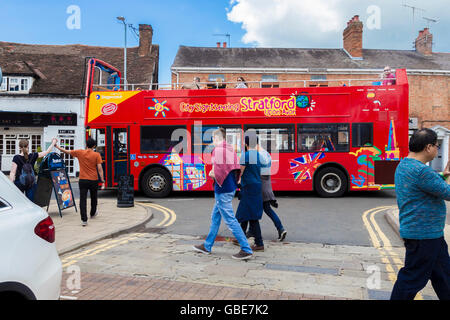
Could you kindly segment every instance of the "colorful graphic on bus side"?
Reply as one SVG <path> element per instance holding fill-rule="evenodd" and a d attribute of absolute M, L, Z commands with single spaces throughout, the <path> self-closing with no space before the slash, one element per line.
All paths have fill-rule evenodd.
<path fill-rule="evenodd" d="M 318 152 L 316 153 L 310 153 L 300 157 L 290 160 L 290 173 L 293 174 L 294 180 L 297 183 L 301 183 L 306 180 L 311 180 L 313 176 L 314 172 L 320 164 L 318 161 L 326 156 L 323 152 Z"/>
<path fill-rule="evenodd" d="M 192 156 L 180 156 L 177 152 L 173 152 L 163 157 L 160 163 L 166 167 L 171 172 L 173 183 L 173 190 L 180 191 L 185 191 L 198 189 L 207 182 L 205 164 L 200 157 Z"/>

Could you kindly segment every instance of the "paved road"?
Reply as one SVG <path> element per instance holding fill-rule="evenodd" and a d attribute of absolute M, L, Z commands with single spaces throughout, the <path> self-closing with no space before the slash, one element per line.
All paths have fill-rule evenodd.
<path fill-rule="evenodd" d="M 347 245 L 371 246 L 370 236 L 363 222 L 362 216 L 367 210 L 382 206 L 396 206 L 396 200 L 394 190 L 385 190 L 376 192 L 353 192 L 342 198 L 321 198 L 312 192 L 282 192 L 276 193 L 279 205 L 279 209 L 275 209 L 288 233 L 286 241 L 296 242 Z M 174 192 L 169 198 L 151 199 L 138 192 L 135 196 L 135 201 L 142 201 L 152 205 L 162 206 L 161 210 L 157 208 L 153 210 L 154 218 L 147 228 L 160 227 L 165 227 L 165 232 L 175 234 L 197 236 L 206 235 L 209 229 L 210 221 L 210 214 L 214 201 L 213 192 Z M 402 242 L 381 214 L 375 217 L 377 223 L 390 240 L 393 246 L 403 246 Z M 277 238 L 277 232 L 270 219 L 264 214 L 261 224 L 263 238 L 270 241 Z M 116 190 L 106 190 L 99 193 L 100 197 L 116 198 Z M 220 230 L 220 235 L 227 237 L 232 234 L 223 223 Z M 73 187 L 76 199 L 79 197 L 78 185 L 74 182 Z M 239 202 L 236 197 L 233 202 L 233 206 L 236 211 Z M 169 212 L 165 208 L 171 210 L 172 214 L 168 217 Z"/>
<path fill-rule="evenodd" d="M 288 232 L 287 241 L 311 243 L 371 246 L 369 235 L 363 223 L 362 216 L 364 212 L 375 207 L 395 205 L 395 193 L 391 191 L 353 193 L 343 198 L 331 199 L 319 198 L 313 193 L 305 193 L 283 192 L 277 194 L 279 207 L 276 211 Z M 186 235 L 204 235 L 208 232 L 210 221 L 210 212 L 214 202 L 212 193 L 190 194 L 180 194 L 173 197 L 162 199 L 150 199 L 137 197 L 135 201 L 144 200 L 173 210 L 176 215 L 176 221 L 167 228 L 167 232 Z M 381 214 L 375 218 L 380 227 L 392 241 L 393 246 L 402 246 L 401 241 Z M 270 219 L 264 215 L 261 224 L 263 238 L 268 240 L 277 239 L 277 232 Z M 232 236 L 224 224 L 223 224 L 220 231 L 223 236 Z M 233 202 L 234 210 L 239 205 L 236 197 Z M 157 222 L 159 212 L 155 211 L 155 217 Z"/>
<path fill-rule="evenodd" d="M 70 291 L 70 285 L 62 284 L 63 294 L 71 299 L 133 299 L 138 298 L 159 299 L 198 299 L 213 295 L 218 299 L 247 299 L 261 297 L 263 288 L 267 299 L 302 298 L 325 299 L 332 297 L 355 299 L 388 299 L 397 273 L 402 264 L 404 249 L 398 236 L 384 218 L 384 213 L 395 205 L 395 193 L 391 191 L 352 193 L 343 198 L 333 199 L 320 198 L 312 193 L 277 192 L 280 207 L 277 211 L 289 232 L 285 243 L 276 242 L 276 231 L 268 217 L 262 219 L 262 229 L 267 251 L 257 253 L 252 261 L 242 264 L 229 258 L 238 249 L 229 242 L 230 232 L 223 224 L 212 255 L 201 255 L 192 250 L 192 245 L 201 243 L 209 228 L 211 209 L 214 201 L 212 193 L 175 193 L 170 197 L 162 199 L 148 199 L 137 193 L 135 200 L 143 205 L 151 207 L 154 217 L 145 229 L 117 238 L 109 239 L 80 249 L 62 257 L 64 268 L 73 265 L 80 269 L 83 280 L 81 291 Z M 420 296 L 425 299 L 436 299 L 433 290 L 429 286 Z M 367 282 L 373 272 L 379 284 L 373 288 L 368 286 Z M 116 198 L 116 191 L 100 191 L 100 197 Z M 234 208 L 238 206 L 238 200 L 234 199 Z M 98 286 L 104 283 L 107 290 Z M 229 292 L 230 287 L 239 289 Z"/>

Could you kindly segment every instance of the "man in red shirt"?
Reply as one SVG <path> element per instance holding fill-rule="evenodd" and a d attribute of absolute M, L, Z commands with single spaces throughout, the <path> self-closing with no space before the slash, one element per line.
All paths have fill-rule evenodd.
<path fill-rule="evenodd" d="M 93 150 L 96 146 L 96 141 L 89 137 L 86 144 L 86 150 L 79 149 L 77 150 L 66 150 L 56 145 L 55 146 L 57 149 L 78 159 L 80 166 L 79 186 L 80 192 L 80 211 L 82 223 L 82 226 L 87 226 L 87 192 L 90 191 L 91 201 L 90 217 L 92 218 L 97 215 L 97 201 L 98 181 L 100 176 L 100 180 L 103 184 L 102 189 L 104 189 L 104 176 L 101 155 Z"/>

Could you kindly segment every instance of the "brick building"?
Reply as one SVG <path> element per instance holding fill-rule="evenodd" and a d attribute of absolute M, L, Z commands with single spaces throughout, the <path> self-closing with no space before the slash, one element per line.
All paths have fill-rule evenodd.
<path fill-rule="evenodd" d="M 450 90 L 449 86 L 450 72 L 450 53 L 436 53 L 432 51 L 433 38 L 428 28 L 420 31 L 415 43 L 415 50 L 363 49 L 363 24 L 356 15 L 348 22 L 343 34 L 343 49 L 279 48 L 228 48 L 219 44 L 215 47 L 198 47 L 180 46 L 171 69 L 172 73 L 172 85 L 176 87 L 183 83 L 192 82 L 193 77 L 198 76 L 203 84 L 208 87 L 213 87 L 222 81 L 222 86 L 233 87 L 238 76 L 243 76 L 250 87 L 334 86 L 339 85 L 362 85 L 378 80 L 385 66 L 389 65 L 392 69 L 403 68 L 407 70 L 410 86 L 409 112 L 411 130 L 428 127 L 433 129 L 439 134 L 439 141 L 442 145 L 439 156 L 431 165 L 438 170 L 442 170 L 449 158 L 450 122 Z"/>
<path fill-rule="evenodd" d="M 61 146 L 69 150 L 83 148 L 85 144 L 84 85 L 86 58 L 93 57 L 103 60 L 122 71 L 124 51 L 121 47 L 106 47 L 79 45 L 35 45 L 4 42 L 0 42 L 0 66 L 3 72 L 3 81 L 0 87 L 0 171 L 9 172 L 13 156 L 19 152 L 18 143 L 20 139 L 29 139 L 32 152 L 39 147 L 43 150 L 47 149 L 53 137 L 57 137 Z M 139 28 L 140 41 L 138 47 L 127 48 L 127 83 L 136 83 L 151 88 L 158 80 L 159 46 L 152 43 L 153 30 L 151 26 L 142 24 Z M 69 174 L 74 177 L 79 170 L 78 163 L 69 156 L 64 155 Z M 106 85 L 107 78 L 96 79 Z"/>

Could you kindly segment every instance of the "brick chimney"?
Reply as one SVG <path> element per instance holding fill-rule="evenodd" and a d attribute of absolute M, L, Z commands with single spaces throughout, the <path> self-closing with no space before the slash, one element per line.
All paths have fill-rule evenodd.
<path fill-rule="evenodd" d="M 431 33 L 429 32 L 429 28 L 424 28 L 423 30 L 419 31 L 419 34 L 415 41 L 415 50 L 420 53 L 424 55 L 428 56 L 432 55 L 432 41 L 433 37 Z"/>
<path fill-rule="evenodd" d="M 152 25 L 143 24 L 139 24 L 139 42 L 138 55 L 142 57 L 150 55 L 151 48 L 152 42 L 153 30 L 151 26 Z"/>
<path fill-rule="evenodd" d="M 343 47 L 352 58 L 361 59 L 363 58 L 362 47 L 362 43 L 363 23 L 359 20 L 359 16 L 355 15 L 352 19 L 347 22 L 347 26 L 343 33 Z"/>

